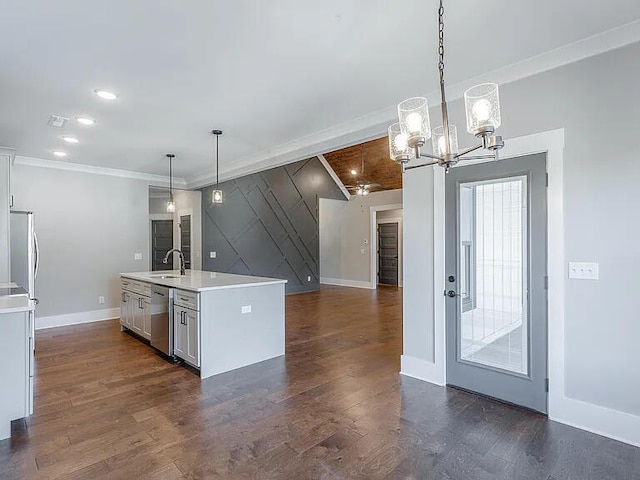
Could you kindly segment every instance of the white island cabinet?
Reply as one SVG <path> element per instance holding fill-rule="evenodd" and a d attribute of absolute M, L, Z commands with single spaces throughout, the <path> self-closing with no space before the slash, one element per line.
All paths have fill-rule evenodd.
<path fill-rule="evenodd" d="M 192 270 L 188 270 L 183 277 L 179 271 L 122 273 L 121 277 L 123 288 L 121 323 L 124 327 L 146 337 L 135 330 L 135 308 L 142 309 L 137 302 L 144 292 L 145 285 L 160 285 L 172 289 L 173 307 L 173 351 L 175 355 L 200 371 L 201 378 L 205 378 L 285 354 L 285 288 L 286 280 Z"/>
<path fill-rule="evenodd" d="M 0 296 L 0 326 L 2 330 L 0 337 L 0 347 L 6 360 L 0 363 L 0 440 L 11 437 L 11 421 L 28 416 L 33 412 L 33 380 L 34 366 L 33 347 L 34 343 L 32 326 L 34 306 L 33 302 L 25 296 Z"/>

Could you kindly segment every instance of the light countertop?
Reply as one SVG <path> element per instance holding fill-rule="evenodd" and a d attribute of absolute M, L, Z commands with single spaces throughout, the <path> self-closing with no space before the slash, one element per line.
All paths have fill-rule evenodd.
<path fill-rule="evenodd" d="M 225 273 L 196 270 L 187 270 L 185 276 L 180 276 L 180 271 L 172 271 L 137 272 L 129 273 L 120 273 L 121 277 L 165 286 L 171 288 L 175 288 L 199 292 L 224 289 L 287 283 L 287 280 L 271 278 L 231 274 Z"/>
<path fill-rule="evenodd" d="M 8 295 L 6 296 L 0 296 L 0 314 L 4 314 L 22 312 L 36 309 L 33 301 L 29 299 L 27 295 Z"/>

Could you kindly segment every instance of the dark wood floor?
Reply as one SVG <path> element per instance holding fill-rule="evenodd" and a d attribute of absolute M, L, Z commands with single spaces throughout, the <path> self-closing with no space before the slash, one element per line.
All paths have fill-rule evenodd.
<path fill-rule="evenodd" d="M 40 331 L 37 336 L 36 411 L 26 422 L 14 422 L 14 437 L 0 443 L 0 479 L 58 478 L 69 479 L 309 479 L 573 479 L 577 480 L 640 479 L 640 452 L 633 447 L 548 421 L 545 417 L 452 389 L 438 387 L 398 375 L 401 349 L 401 296 L 396 289 L 367 290 L 328 288 L 316 293 L 287 297 L 287 356 L 202 381 L 191 372 L 163 361 L 148 347 L 119 330 L 117 321 Z"/>

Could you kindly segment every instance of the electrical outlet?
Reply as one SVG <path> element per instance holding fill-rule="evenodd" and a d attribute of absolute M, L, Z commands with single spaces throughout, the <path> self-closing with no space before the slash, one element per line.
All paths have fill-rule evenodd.
<path fill-rule="evenodd" d="M 141 253 L 135 253 L 134 256 L 134 260 L 142 260 L 143 258 L 143 254 Z"/>
<path fill-rule="evenodd" d="M 105 304 L 105 297 L 100 295 L 98 300 L 99 304 Z"/>
<path fill-rule="evenodd" d="M 246 306 L 242 306 L 241 310 L 242 314 L 244 314 L 251 313 L 252 309 L 252 306 L 250 305 Z"/>
<path fill-rule="evenodd" d="M 217 252 L 213 251 L 210 252 L 210 257 L 211 259 L 215 259 L 217 256 Z"/>
<path fill-rule="evenodd" d="M 361 248 L 360 251 L 361 254 L 365 254 L 365 249 L 363 248 Z"/>

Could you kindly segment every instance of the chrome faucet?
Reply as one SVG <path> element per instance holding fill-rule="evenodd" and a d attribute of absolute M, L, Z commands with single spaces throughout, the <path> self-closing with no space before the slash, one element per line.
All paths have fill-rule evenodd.
<path fill-rule="evenodd" d="M 176 252 L 179 254 L 181 263 L 180 266 L 180 274 L 184 276 L 186 273 L 185 263 L 184 256 L 181 250 L 174 248 L 172 248 L 172 249 L 168 251 L 163 260 L 163 264 L 168 264 L 169 257 L 170 257 L 172 253 Z"/>

